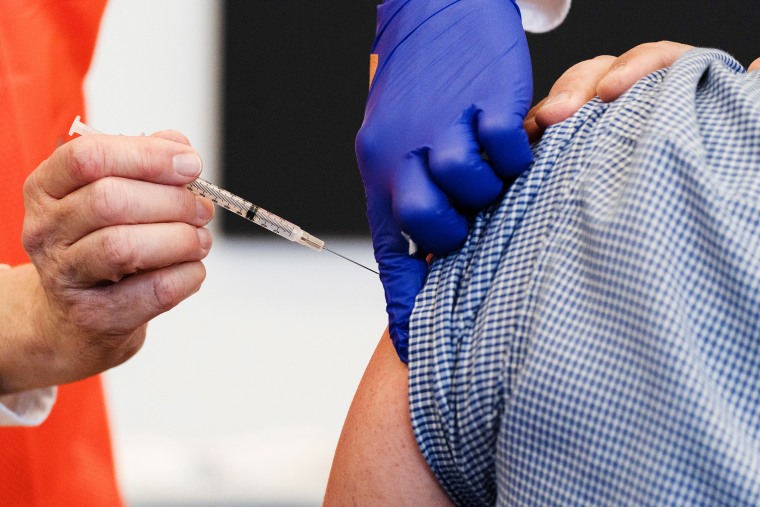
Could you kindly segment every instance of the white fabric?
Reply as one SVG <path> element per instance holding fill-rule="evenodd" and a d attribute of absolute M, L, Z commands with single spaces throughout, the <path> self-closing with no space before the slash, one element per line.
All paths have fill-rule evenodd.
<path fill-rule="evenodd" d="M 57 390 L 56 386 L 47 388 L 37 389 L 14 394 L 0 395 L 0 426 L 36 426 L 42 423 L 48 416 L 56 400 Z"/>
<path fill-rule="evenodd" d="M 560 25 L 564 20 L 568 13 L 570 8 L 571 0 L 517 0 L 522 15 L 523 27 L 527 32 L 540 33 L 549 31 Z"/>

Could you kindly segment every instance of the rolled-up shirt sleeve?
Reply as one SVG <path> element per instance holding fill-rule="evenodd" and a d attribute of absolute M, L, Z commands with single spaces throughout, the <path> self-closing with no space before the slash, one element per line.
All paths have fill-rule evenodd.
<path fill-rule="evenodd" d="M 57 394 L 57 387 L 49 387 L 26 391 L 19 393 L 0 395 L 0 426 L 36 426 L 42 423 L 48 416 L 55 402 Z"/>
<path fill-rule="evenodd" d="M 759 505 L 760 493 L 760 241 L 760 72 L 746 72 L 730 55 L 710 48 L 689 51 L 670 67 L 645 76 L 615 102 L 603 103 L 597 96 L 567 120 L 551 127 L 534 146 L 534 164 L 512 183 L 499 204 L 480 211 L 471 222 L 469 237 L 459 250 L 434 260 L 411 315 L 409 341 L 409 406 L 417 445 L 444 489 L 458 505 L 583 506 L 614 505 Z"/>
<path fill-rule="evenodd" d="M 540 33 L 549 31 L 560 25 L 564 20 L 568 13 L 570 8 L 571 0 L 516 0 L 519 6 L 521 11 L 524 29 L 529 32 Z"/>

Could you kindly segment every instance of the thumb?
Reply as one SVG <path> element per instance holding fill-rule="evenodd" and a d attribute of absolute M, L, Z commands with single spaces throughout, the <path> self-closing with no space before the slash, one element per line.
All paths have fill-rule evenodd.
<path fill-rule="evenodd" d="M 423 259 L 408 255 L 408 251 L 404 251 L 385 256 L 379 264 L 380 276 L 384 289 L 386 301 L 386 308 L 389 318 L 389 330 L 392 341 L 399 357 L 404 363 L 408 362 L 409 323 L 415 300 L 417 295 L 422 288 L 427 272 L 427 263 Z"/>
<path fill-rule="evenodd" d="M 421 289 L 427 273 L 427 264 L 422 257 L 410 256 L 408 242 L 392 215 L 389 195 L 381 192 L 367 192 L 367 214 L 372 235 L 373 247 L 386 300 L 386 309 L 389 319 L 389 328 L 391 337 L 401 360 L 407 362 L 407 355 L 409 321 L 416 296 Z"/>
<path fill-rule="evenodd" d="M 459 248 L 465 241 L 468 231 L 467 218 L 453 206 L 449 198 L 437 184 L 431 179 L 428 164 L 427 149 L 411 152 L 401 164 L 392 184 L 392 206 L 393 216 L 402 230 L 409 235 L 414 242 L 427 252 L 437 255 L 444 255 Z"/>

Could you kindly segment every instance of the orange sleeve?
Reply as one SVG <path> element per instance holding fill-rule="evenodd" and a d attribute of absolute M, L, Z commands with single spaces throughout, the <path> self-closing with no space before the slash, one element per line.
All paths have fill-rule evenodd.
<path fill-rule="evenodd" d="M 59 145 L 68 139 L 68 129 L 74 117 L 85 112 L 82 84 L 91 60 L 106 0 L 0 0 L 0 157 L 0 187 L 3 191 L 0 213 L 0 263 L 17 264 L 29 261 L 20 243 L 23 220 L 23 183 L 28 174 Z M 0 505 L 21 507 L 83 505 L 114 507 L 123 505 L 116 482 L 108 423 L 100 377 L 59 387 L 57 402 L 47 421 L 37 428 L 0 428 Z"/>

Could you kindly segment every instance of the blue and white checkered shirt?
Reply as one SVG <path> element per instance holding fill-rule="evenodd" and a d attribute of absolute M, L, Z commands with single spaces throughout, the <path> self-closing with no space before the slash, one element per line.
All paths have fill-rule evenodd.
<path fill-rule="evenodd" d="M 478 215 L 463 249 L 434 262 L 412 317 L 410 347 L 410 399 L 414 429 L 423 454 L 448 494 L 460 505 L 760 505 L 760 71 L 747 74 L 730 56 L 715 50 L 691 50 L 670 68 L 651 74 L 613 104 L 592 101 L 570 119 L 548 130 L 535 149 L 535 164 L 510 189 L 500 204 Z"/>

